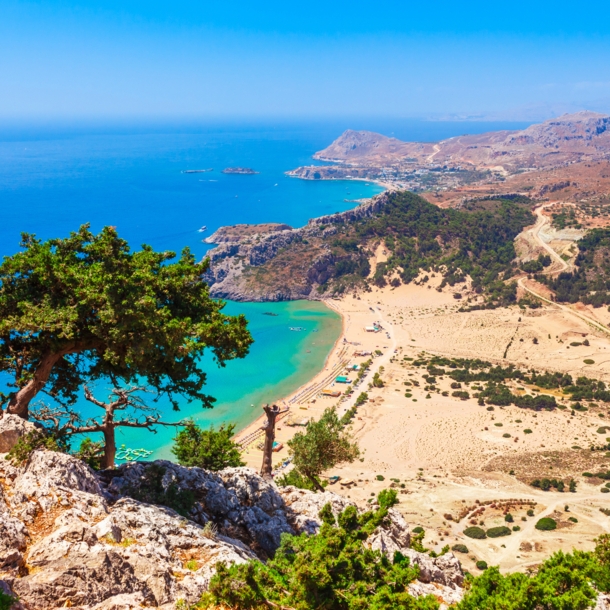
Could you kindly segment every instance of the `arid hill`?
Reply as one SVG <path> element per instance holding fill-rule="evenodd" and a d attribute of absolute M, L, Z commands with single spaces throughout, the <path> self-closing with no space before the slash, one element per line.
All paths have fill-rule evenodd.
<path fill-rule="evenodd" d="M 585 160 L 599 160 L 610 156 L 610 117 L 592 112 L 579 112 L 533 125 L 522 131 L 501 131 L 482 134 L 453 137 L 435 144 L 429 143 L 404 142 L 371 132 L 347 130 L 327 148 L 315 154 L 315 159 L 357 166 L 401 165 L 405 163 L 447 165 L 452 166 L 468 165 L 481 169 L 502 169 L 510 173 L 523 168 L 548 168 Z"/>

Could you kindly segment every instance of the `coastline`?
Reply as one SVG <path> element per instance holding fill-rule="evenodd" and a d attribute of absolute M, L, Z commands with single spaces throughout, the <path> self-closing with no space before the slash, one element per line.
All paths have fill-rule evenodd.
<path fill-rule="evenodd" d="M 334 311 L 341 317 L 341 331 L 328 354 L 320 371 L 310 379 L 304 383 L 291 393 L 275 403 L 282 407 L 290 406 L 291 410 L 287 413 L 294 413 L 298 407 L 298 401 L 300 397 L 310 392 L 328 377 L 328 371 L 333 370 L 332 362 L 339 357 L 346 331 L 346 325 L 345 316 L 342 310 L 335 305 L 331 304 L 329 300 L 323 300 L 325 306 Z M 244 442 L 246 438 L 258 431 L 262 430 L 262 426 L 266 418 L 263 413 L 252 422 L 237 432 L 234 437 L 234 441 L 240 444 Z"/>

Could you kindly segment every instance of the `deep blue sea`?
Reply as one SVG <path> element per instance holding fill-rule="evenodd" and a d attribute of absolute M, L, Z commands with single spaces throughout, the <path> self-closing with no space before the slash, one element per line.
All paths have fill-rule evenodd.
<path fill-rule="evenodd" d="M 90 223 L 94 231 L 113 224 L 135 249 L 145 242 L 156 249 L 177 251 L 187 246 L 200 258 L 209 247 L 200 241 L 221 225 L 240 223 L 283 222 L 298 228 L 310 218 L 354 207 L 352 200 L 372 196 L 382 190 L 376 185 L 349 181 L 315 182 L 289 178 L 283 172 L 312 162 L 310 155 L 326 146 L 347 128 L 374 130 L 406 140 L 433 141 L 465 133 L 524 128 L 526 124 L 486 123 L 459 123 L 366 119 L 313 122 L 272 122 L 117 124 L 58 124 L 0 125 L 0 256 L 17 252 L 21 232 L 31 232 L 44 239 L 66 235 L 83 223 Z M 218 370 L 207 358 L 202 364 L 209 373 L 207 391 L 218 399 L 215 409 L 205 412 L 196 404 L 182 403 L 180 413 L 173 412 L 165 402 L 156 405 L 170 421 L 192 415 L 204 425 L 232 422 L 243 427 L 260 414 L 260 404 L 281 398 L 318 373 L 341 330 L 339 317 L 319 303 L 295 302 L 274 304 L 227 303 L 228 313 L 245 312 L 255 341 L 249 357 Z M 132 447 L 146 447 L 165 457 L 174 429 L 161 429 L 157 435 L 135 430 L 122 431 L 117 441 Z M 250 167 L 259 172 L 255 175 L 226 175 L 220 170 L 234 166 Z M 77 406 L 86 415 L 94 415 L 93 407 L 81 400 Z M 182 170 L 214 168 L 210 173 L 184 174 Z M 103 399 L 106 389 L 102 383 L 95 389 Z M 290 332 L 289 326 L 304 326 L 304 332 Z M 202 225 L 207 225 L 207 233 L 197 232 Z"/>

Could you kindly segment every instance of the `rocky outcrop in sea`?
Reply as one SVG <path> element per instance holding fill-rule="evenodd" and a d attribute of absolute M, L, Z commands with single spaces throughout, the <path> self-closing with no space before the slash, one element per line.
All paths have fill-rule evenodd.
<path fill-rule="evenodd" d="M 126 463 L 115 470 L 96 473 L 74 456 L 48 451 L 35 451 L 24 465 L 17 467 L 0 455 L 0 588 L 20 598 L 14 609 L 43 610 L 70 607 L 85 610 L 121 610 L 146 606 L 173 610 L 179 599 L 193 604 L 206 591 L 217 562 L 236 563 L 267 560 L 278 547 L 282 533 L 315 533 L 320 525 L 319 510 L 329 502 L 335 515 L 352 502 L 328 491 L 320 494 L 291 487 L 278 488 L 248 468 L 229 468 L 216 473 L 197 468 L 187 468 L 165 461 Z M 410 585 L 414 596 L 432 593 L 449 604 L 461 599 L 464 576 L 458 559 L 450 553 L 434 559 L 411 549 L 409 527 L 400 513 L 391 508 L 388 522 L 369 538 L 370 547 L 391 555 L 398 550 L 420 566 L 420 579 Z M 157 492 L 176 498 L 185 493 L 192 494 L 192 508 L 184 515 L 168 507 L 136 499 L 151 491 L 150 472 L 156 473 Z M 0 421 L 0 441 L 10 445 L 22 432 L 12 432 L 21 424 L 6 414 Z"/>

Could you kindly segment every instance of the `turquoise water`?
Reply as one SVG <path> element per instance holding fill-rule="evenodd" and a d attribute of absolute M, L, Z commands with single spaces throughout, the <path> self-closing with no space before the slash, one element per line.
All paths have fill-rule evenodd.
<path fill-rule="evenodd" d="M 381 187 L 363 182 L 329 181 L 305 181 L 288 178 L 283 172 L 312 162 L 310 155 L 326 146 L 347 128 L 369 129 L 408 140 L 436 140 L 465 133 L 524 127 L 513 124 L 426 123 L 421 121 L 384 122 L 352 119 L 341 122 L 314 123 L 167 125 L 0 126 L 0 256 L 16 252 L 22 231 L 31 232 L 44 239 L 66 235 L 88 221 L 96 232 L 104 225 L 114 225 L 135 249 L 145 242 L 156 249 L 179 251 L 188 245 L 199 258 L 208 250 L 198 229 L 205 224 L 209 234 L 221 225 L 240 223 L 281 222 L 300 227 L 310 218 L 354 207 L 354 200 L 379 194 Z M 244 427 L 260 414 L 260 404 L 277 400 L 295 390 L 318 372 L 340 332 L 340 317 L 319 303 L 295 302 L 266 304 L 228 303 L 227 312 L 246 314 L 255 342 L 246 360 L 230 362 L 220 371 L 209 359 L 201 362 L 208 374 L 207 392 L 218 399 L 214 410 L 204 411 L 196 404 L 182 403 L 180 413 L 173 412 L 166 400 L 155 404 L 167 420 L 175 421 L 190 415 L 205 425 L 232 422 Z M 118 443 L 150 449 L 157 455 L 168 456 L 167 446 L 176 429 L 160 429 L 156 436 L 142 430 L 121 430 Z M 222 174 L 220 170 L 230 166 L 246 166 L 261 173 L 250 176 Z M 82 400 L 76 406 L 87 416 L 93 416 L 95 407 Z M 214 168 L 205 174 L 183 174 L 182 169 Z M 290 332 L 289 326 L 304 326 L 304 332 Z M 101 384 L 95 389 L 103 399 L 106 389 Z M 265 310 L 279 315 L 264 316 Z"/>

